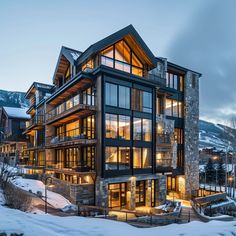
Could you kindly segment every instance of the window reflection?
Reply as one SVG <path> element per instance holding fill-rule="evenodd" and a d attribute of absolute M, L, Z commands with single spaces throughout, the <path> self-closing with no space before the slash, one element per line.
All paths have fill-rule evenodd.
<path fill-rule="evenodd" d="M 140 148 L 134 147 L 133 150 L 133 167 L 136 168 L 151 168 L 151 149 L 149 148 Z"/>

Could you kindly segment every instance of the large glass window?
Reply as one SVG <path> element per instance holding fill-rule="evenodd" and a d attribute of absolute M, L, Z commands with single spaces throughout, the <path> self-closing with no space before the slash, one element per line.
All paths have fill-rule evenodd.
<path fill-rule="evenodd" d="M 122 170 L 129 169 L 130 167 L 130 148 L 128 147 L 106 147 L 106 151 L 105 158 L 106 156 L 105 165 L 105 169 L 108 170 Z"/>
<path fill-rule="evenodd" d="M 134 140 L 145 141 L 151 141 L 152 139 L 152 121 L 149 119 L 138 118 L 134 118 L 133 121 L 133 138 Z"/>
<path fill-rule="evenodd" d="M 111 114 L 106 114 L 106 138 L 117 138 L 118 124 L 118 122 L 117 115 Z"/>
<path fill-rule="evenodd" d="M 119 86 L 119 107 L 123 108 L 130 109 L 130 88 L 128 87 L 123 86 Z"/>
<path fill-rule="evenodd" d="M 115 106 L 117 106 L 117 85 L 109 83 L 106 83 L 106 105 Z"/>
<path fill-rule="evenodd" d="M 114 138 L 114 139 L 118 138 L 124 140 L 130 140 L 130 117 L 128 116 L 112 114 L 108 114 L 107 112 L 106 117 L 106 138 Z"/>
<path fill-rule="evenodd" d="M 152 93 L 136 89 L 133 89 L 132 92 L 132 98 L 133 110 L 144 112 L 151 113 L 152 111 Z"/>
<path fill-rule="evenodd" d="M 126 205 L 126 183 L 117 183 L 115 184 L 109 184 L 108 187 L 108 207 L 110 208 L 114 208 L 114 207 L 118 208 L 125 207 Z"/>
<path fill-rule="evenodd" d="M 146 188 L 145 181 L 143 180 L 141 181 L 137 181 L 136 184 L 136 193 L 135 198 L 136 206 L 145 206 L 145 198 Z"/>
<path fill-rule="evenodd" d="M 180 101 L 175 100 L 171 99 L 166 99 L 165 106 L 165 114 L 168 116 L 172 116 L 182 118 L 183 116 L 182 102 Z"/>
<path fill-rule="evenodd" d="M 141 62 L 123 39 L 115 44 L 109 47 L 101 52 L 101 64 L 104 65 L 123 71 L 134 74 L 139 76 L 143 76 L 143 65 Z"/>
<path fill-rule="evenodd" d="M 119 138 L 122 139 L 126 140 L 130 140 L 130 118 L 129 116 L 119 115 Z"/>
<path fill-rule="evenodd" d="M 151 149 L 149 148 L 140 148 L 134 147 L 133 150 L 133 168 L 151 168 Z"/>
<path fill-rule="evenodd" d="M 110 83 L 106 83 L 106 105 L 113 106 L 117 107 L 118 106 L 121 108 L 130 109 L 130 88 L 128 87 L 123 86 Z M 118 91 L 119 88 L 119 93 Z"/>
<path fill-rule="evenodd" d="M 166 75 L 166 86 L 173 89 L 178 90 L 182 92 L 183 90 L 183 77 L 182 75 L 178 75 L 173 73 L 167 72 Z"/>

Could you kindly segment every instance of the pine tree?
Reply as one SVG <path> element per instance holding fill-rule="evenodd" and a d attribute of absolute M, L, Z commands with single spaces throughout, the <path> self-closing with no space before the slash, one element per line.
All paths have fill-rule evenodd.
<path fill-rule="evenodd" d="M 206 182 L 208 183 L 212 183 L 215 178 L 215 171 L 213 163 L 211 158 L 209 158 L 208 161 L 207 165 L 205 166 L 206 178 Z"/>
<path fill-rule="evenodd" d="M 222 158 L 220 158 L 219 162 L 218 162 L 216 167 L 217 171 L 217 175 L 218 183 L 220 186 L 220 192 L 221 190 L 221 186 L 224 185 L 225 181 L 225 177 L 226 173 L 224 163 Z"/>

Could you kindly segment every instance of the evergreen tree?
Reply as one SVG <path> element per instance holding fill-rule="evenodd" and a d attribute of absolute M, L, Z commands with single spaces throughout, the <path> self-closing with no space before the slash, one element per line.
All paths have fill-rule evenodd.
<path fill-rule="evenodd" d="M 208 161 L 207 165 L 205 166 L 206 178 L 206 182 L 208 183 L 212 183 L 214 181 L 215 177 L 215 171 L 213 163 L 211 158 L 209 158 Z"/>
<path fill-rule="evenodd" d="M 224 159 L 220 158 L 219 162 L 218 162 L 216 167 L 217 171 L 217 175 L 218 183 L 220 186 L 220 192 L 221 190 L 221 186 L 224 185 L 225 181 L 226 172 L 223 160 Z"/>

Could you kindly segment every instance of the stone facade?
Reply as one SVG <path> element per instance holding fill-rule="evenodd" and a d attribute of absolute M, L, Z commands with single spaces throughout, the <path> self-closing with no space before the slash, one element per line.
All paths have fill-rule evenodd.
<path fill-rule="evenodd" d="M 68 182 L 60 180 L 56 178 L 51 178 L 53 179 L 52 182 L 53 185 L 52 190 L 58 193 L 62 194 L 75 204 L 79 204 L 92 205 L 94 204 L 94 185 L 92 184 L 72 184 Z"/>
<path fill-rule="evenodd" d="M 185 150 L 185 196 L 187 198 L 194 194 L 199 187 L 199 154 L 198 147 L 199 139 L 198 135 L 199 130 L 198 126 L 199 120 L 199 75 L 192 72 L 188 71 L 185 77 L 185 113 L 184 117 L 185 127 L 185 140 L 184 144 Z"/>
<path fill-rule="evenodd" d="M 155 201 L 156 205 L 159 205 L 164 203 L 166 199 L 166 176 L 164 175 L 150 174 L 152 175 L 147 175 L 125 176 L 113 178 L 109 178 L 105 179 L 98 178 L 96 182 L 96 205 L 101 207 L 108 208 L 108 197 L 109 193 L 108 186 L 109 184 L 122 183 L 127 183 L 127 201 L 126 208 L 130 210 L 135 210 L 136 205 L 135 201 L 136 193 L 136 181 L 145 180 L 146 193 L 145 196 L 145 205 L 149 207 L 151 207 L 151 180 L 157 180 L 155 181 L 156 187 L 156 194 L 155 192 L 156 197 Z"/>

